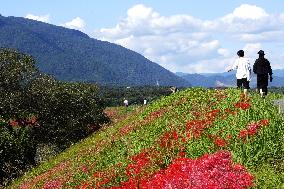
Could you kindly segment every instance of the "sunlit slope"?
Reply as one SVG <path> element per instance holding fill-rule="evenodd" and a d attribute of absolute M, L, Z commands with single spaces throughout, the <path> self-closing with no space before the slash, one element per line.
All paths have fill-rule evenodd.
<path fill-rule="evenodd" d="M 283 119 L 271 101 L 275 99 L 284 98 L 282 96 L 270 93 L 266 99 L 261 98 L 256 94 L 251 94 L 249 99 L 245 99 L 237 89 L 211 90 L 196 88 L 185 90 L 163 98 L 145 107 L 132 112 L 127 118 L 119 120 L 108 128 L 102 130 L 85 140 L 73 146 L 65 152 L 29 172 L 10 186 L 12 188 L 149 188 L 194 188 L 238 188 L 283 188 L 284 176 L 284 140 Z"/>

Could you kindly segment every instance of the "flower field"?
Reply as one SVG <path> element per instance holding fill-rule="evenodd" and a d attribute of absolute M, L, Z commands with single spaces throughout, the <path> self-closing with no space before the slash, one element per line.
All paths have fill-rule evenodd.
<path fill-rule="evenodd" d="M 232 188 L 236 189 L 247 188 L 284 188 L 284 127 L 283 118 L 272 104 L 273 99 L 283 98 L 283 95 L 269 93 L 266 99 L 262 99 L 256 94 L 251 94 L 249 98 L 244 98 L 238 89 L 212 90 L 193 88 L 163 98 L 145 107 L 136 108 L 122 119 L 118 119 L 113 124 L 99 131 L 88 138 L 76 144 L 61 154 L 33 169 L 22 177 L 11 184 L 8 188 L 19 188 L 23 189 L 38 188 L 48 189 L 61 188 L 73 188 L 84 189 L 91 188 L 128 189 L 149 188 L 158 189 L 163 188 L 167 189 L 174 188 L 201 189 L 206 188 L 215 189 Z M 118 115 L 114 112 L 108 111 L 109 115 Z"/>

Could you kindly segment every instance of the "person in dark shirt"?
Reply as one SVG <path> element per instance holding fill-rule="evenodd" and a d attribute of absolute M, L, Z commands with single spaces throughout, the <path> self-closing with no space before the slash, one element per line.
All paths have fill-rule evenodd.
<path fill-rule="evenodd" d="M 267 95 L 268 89 L 267 91 L 268 81 L 269 78 L 271 83 L 273 79 L 272 74 L 273 74 L 272 71 L 270 63 L 264 56 L 265 54 L 263 50 L 258 51 L 259 56 L 258 60 L 257 58 L 253 66 L 253 71 L 257 76 L 257 88 L 259 91 L 261 95 L 261 97 L 265 97 L 263 96 Z"/>

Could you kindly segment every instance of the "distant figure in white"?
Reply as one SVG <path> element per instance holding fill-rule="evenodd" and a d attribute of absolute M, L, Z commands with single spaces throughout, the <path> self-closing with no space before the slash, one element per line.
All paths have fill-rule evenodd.
<path fill-rule="evenodd" d="M 128 100 L 126 99 L 125 98 L 123 102 L 125 107 L 128 107 Z"/>
<path fill-rule="evenodd" d="M 245 97 L 249 96 L 248 95 L 248 89 L 250 89 L 249 84 L 251 80 L 251 69 L 252 71 L 250 64 L 249 59 L 244 57 L 244 52 L 243 50 L 239 50 L 237 53 L 238 57 L 235 61 L 233 65 L 228 71 L 229 72 L 233 70 L 237 70 L 236 74 L 237 82 L 237 87 L 239 88 L 243 88 Z"/>
<path fill-rule="evenodd" d="M 146 105 L 147 104 L 147 100 L 145 99 L 144 98 L 143 104 Z"/>
<path fill-rule="evenodd" d="M 176 93 L 178 91 L 177 87 L 173 86 L 171 86 L 170 89 L 172 93 Z"/>

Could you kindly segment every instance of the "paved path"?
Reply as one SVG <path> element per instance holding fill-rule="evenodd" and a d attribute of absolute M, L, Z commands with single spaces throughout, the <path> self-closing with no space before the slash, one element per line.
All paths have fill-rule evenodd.
<path fill-rule="evenodd" d="M 274 103 L 278 108 L 279 113 L 283 113 L 284 115 L 284 99 L 278 99 L 280 100 L 275 100 Z"/>

